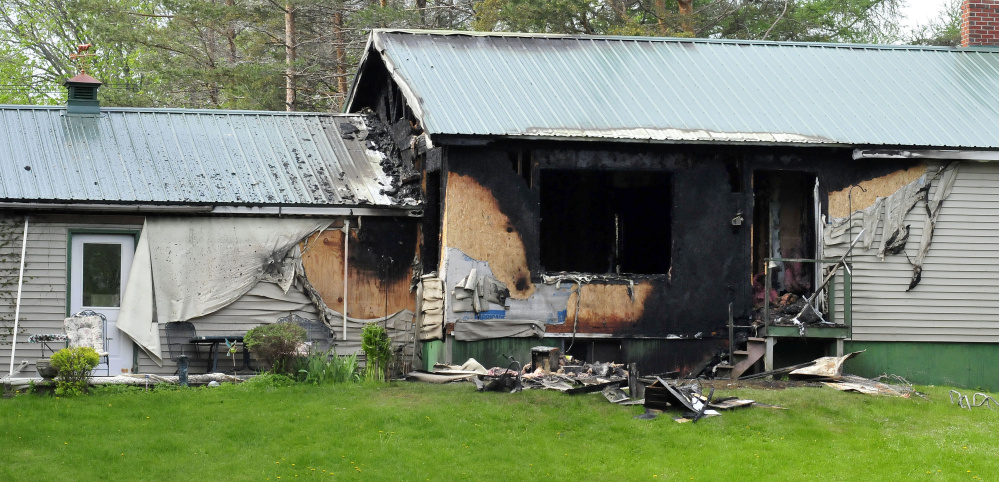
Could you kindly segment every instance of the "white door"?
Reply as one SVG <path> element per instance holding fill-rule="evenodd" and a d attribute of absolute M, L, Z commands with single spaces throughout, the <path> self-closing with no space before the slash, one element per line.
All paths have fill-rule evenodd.
<path fill-rule="evenodd" d="M 107 364 L 103 363 L 94 370 L 96 375 L 116 375 L 130 372 L 132 365 L 132 341 L 119 331 L 116 325 L 120 308 L 120 303 L 134 255 L 135 239 L 133 235 L 121 234 L 76 234 L 72 236 L 70 278 L 70 315 L 86 309 L 104 314 L 108 321 L 105 333 L 106 349 L 109 353 Z"/>

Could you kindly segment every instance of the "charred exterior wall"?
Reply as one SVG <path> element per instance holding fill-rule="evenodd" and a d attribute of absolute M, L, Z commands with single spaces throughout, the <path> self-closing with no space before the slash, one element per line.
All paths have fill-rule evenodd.
<path fill-rule="evenodd" d="M 502 147 L 447 146 L 443 164 L 443 274 L 448 291 L 473 268 L 496 278 L 508 287 L 511 295 L 505 306 L 492 303 L 480 312 L 447 312 L 447 321 L 495 318 L 545 320 L 548 334 L 599 334 L 604 336 L 686 341 L 727 338 L 728 304 L 732 303 L 736 324 L 749 322 L 752 306 L 752 222 L 754 212 L 753 171 L 795 171 L 819 178 L 822 212 L 828 212 L 828 192 L 916 165 L 907 161 L 854 161 L 847 149 L 734 148 L 728 147 L 640 147 L 625 145 L 582 146 L 568 143 Z M 545 268 L 542 262 L 542 219 L 540 172 L 546 169 L 572 170 L 669 172 L 669 196 L 658 206 L 636 205 L 632 208 L 649 216 L 670 216 L 671 238 L 660 243 L 670 266 L 666 272 L 649 274 L 588 273 L 600 276 L 581 285 L 567 279 L 557 286 L 544 283 Z M 510 167 L 514 152 L 529 152 L 531 175 L 523 176 Z M 668 362 L 674 367 L 655 367 L 662 370 L 696 365 L 696 361 L 649 354 L 654 365 Z M 699 351 L 686 346 L 674 352 L 692 354 Z M 704 345 L 704 356 L 718 344 L 713 341 Z M 595 193 L 590 202 L 603 202 Z"/>
<path fill-rule="evenodd" d="M 696 162 L 692 156 L 681 153 L 636 151 L 631 152 L 533 149 L 532 156 L 535 177 L 540 169 L 589 169 L 601 171 L 667 171 L 672 173 L 672 195 L 658 206 L 633 206 L 651 216 L 671 216 L 673 239 L 662 241 L 664 255 L 672 260 L 672 268 L 662 273 L 627 276 L 612 276 L 613 280 L 592 282 L 582 286 L 578 321 L 575 308 L 577 293 L 570 281 L 539 295 L 557 309 L 543 318 L 556 321 L 548 328 L 550 332 L 570 332 L 575 321 L 577 332 L 651 336 L 690 336 L 718 329 L 727 318 L 727 300 L 740 304 L 740 281 L 748 277 L 748 247 L 741 230 L 732 228 L 731 220 L 738 211 L 747 209 L 740 194 L 731 192 L 729 173 L 723 162 Z M 538 315 L 530 309 L 520 314 L 516 300 L 528 300 L 538 292 L 531 287 L 542 283 L 539 201 L 538 190 L 530 188 L 525 180 L 510 168 L 508 152 L 452 147 L 448 149 L 444 245 L 477 260 L 488 262 L 494 276 L 509 287 L 513 304 L 506 314 L 508 318 Z"/>
<path fill-rule="evenodd" d="M 377 217 L 364 217 L 358 230 L 356 222 L 352 222 L 351 237 L 349 245 L 347 301 L 348 317 L 371 319 L 389 315 L 403 309 L 413 310 L 415 302 L 410 288 L 413 271 L 412 262 L 416 252 L 417 226 L 419 220 L 411 218 Z M 302 256 L 307 277 L 322 296 L 323 300 L 331 309 L 343 313 L 343 271 L 344 235 L 341 230 L 331 229 L 311 236 L 307 241 L 308 248 Z"/>

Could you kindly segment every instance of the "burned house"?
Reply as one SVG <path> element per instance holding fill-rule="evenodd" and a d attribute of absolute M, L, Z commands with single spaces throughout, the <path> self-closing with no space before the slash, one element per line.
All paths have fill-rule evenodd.
<path fill-rule="evenodd" d="M 36 343 L 39 335 L 62 334 L 64 318 L 88 309 L 105 316 L 104 336 L 107 355 L 95 374 L 174 373 L 177 369 L 167 331 L 178 322 L 191 322 L 199 336 L 242 334 L 252 327 L 284 319 L 324 324 L 339 354 L 358 351 L 362 325 L 372 319 L 386 324 L 398 344 L 412 346 L 413 297 L 410 292 L 421 204 L 416 182 L 404 182 L 407 175 L 383 125 L 370 115 L 101 107 L 95 99 L 100 83 L 85 74 L 66 81 L 71 93 L 66 106 L 0 106 L 0 252 L 4 298 L 0 311 L 0 360 L 5 375 L 25 362 L 21 376 L 34 376 L 35 361 L 64 346 L 64 342 Z M 205 347 L 200 347 L 201 365 L 192 365 L 192 373 L 207 370 Z M 219 369 L 234 370 L 233 359 L 224 357 Z"/>
<path fill-rule="evenodd" d="M 423 275 L 416 302 L 423 363 L 477 359 L 487 365 L 504 365 L 505 354 L 526 360 L 531 346 L 548 345 L 585 360 L 637 362 L 641 371 L 695 373 L 739 341 L 767 345 L 769 364 L 786 364 L 838 351 L 868 350 L 850 365 L 859 374 L 897 373 L 918 381 L 994 387 L 994 368 L 985 361 L 999 355 L 999 253 L 992 242 L 999 177 L 999 139 L 993 126 L 999 118 L 999 50 L 974 46 L 962 48 L 424 31 L 379 30 L 372 33 L 349 100 L 348 111 L 377 113 L 420 174 L 425 201 L 418 251 Z M 820 319 L 803 321 L 787 311 L 811 298 Z"/>

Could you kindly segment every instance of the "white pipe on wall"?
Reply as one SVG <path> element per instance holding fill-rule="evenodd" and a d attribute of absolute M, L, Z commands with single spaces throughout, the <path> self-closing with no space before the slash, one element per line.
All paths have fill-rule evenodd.
<path fill-rule="evenodd" d="M 347 337 L 347 294 L 348 272 L 348 259 L 349 237 L 350 224 L 349 219 L 345 219 L 343 228 L 344 232 L 344 270 L 343 277 L 344 281 L 343 283 L 344 287 L 343 292 L 343 340 L 346 341 Z"/>
<path fill-rule="evenodd" d="M 17 290 L 13 332 L 12 331 L 11 349 L 10 368 L 8 377 L 13 377 L 16 346 L 16 341 L 18 329 L 19 316 L 19 312 L 21 304 L 21 299 L 25 261 L 26 248 L 29 220 L 27 215 L 25 216 L 24 233 L 22 243 L 22 247 L 19 272 L 18 288 Z"/>

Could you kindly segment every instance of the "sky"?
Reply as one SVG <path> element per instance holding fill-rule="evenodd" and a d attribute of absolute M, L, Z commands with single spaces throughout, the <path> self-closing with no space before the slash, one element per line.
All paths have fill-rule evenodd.
<path fill-rule="evenodd" d="M 903 22 L 903 28 L 907 30 L 918 24 L 925 24 L 930 20 L 936 17 L 943 9 L 948 0 L 906 0 L 906 5 L 901 9 L 906 18 Z"/>

